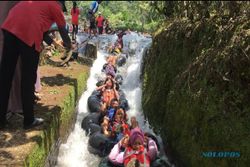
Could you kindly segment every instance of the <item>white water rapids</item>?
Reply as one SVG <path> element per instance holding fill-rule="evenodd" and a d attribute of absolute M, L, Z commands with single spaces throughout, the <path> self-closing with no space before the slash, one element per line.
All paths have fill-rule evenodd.
<path fill-rule="evenodd" d="M 97 57 L 93 64 L 90 71 L 90 75 L 87 81 L 87 89 L 82 95 L 79 101 L 78 105 L 78 109 L 77 118 L 74 129 L 69 136 L 66 143 L 62 144 L 59 149 L 59 153 L 57 161 L 57 167 L 97 167 L 100 161 L 99 157 L 90 153 L 87 148 L 88 142 L 89 137 L 85 135 L 85 131 L 81 127 L 81 122 L 88 112 L 87 99 L 95 89 L 99 77 L 103 75 L 101 71 L 102 68 L 105 63 L 105 58 L 108 54 L 103 50 L 98 50 Z M 140 126 L 142 129 L 151 132 L 149 126 L 142 113 L 141 100 L 141 96 L 142 94 L 140 77 L 142 60 L 143 54 L 143 48 L 151 43 L 151 38 L 147 38 L 132 32 L 131 34 L 126 35 L 123 37 L 124 45 L 124 50 L 127 51 L 135 50 L 134 54 L 129 54 L 128 58 L 125 65 L 121 67 L 118 67 L 118 71 L 123 77 L 123 83 L 120 89 L 124 91 L 129 104 L 130 109 L 127 111 L 128 117 L 136 116 Z M 99 43 L 99 48 L 102 48 L 110 42 L 114 42 L 118 36 L 115 35 L 104 35 L 98 37 Z"/>

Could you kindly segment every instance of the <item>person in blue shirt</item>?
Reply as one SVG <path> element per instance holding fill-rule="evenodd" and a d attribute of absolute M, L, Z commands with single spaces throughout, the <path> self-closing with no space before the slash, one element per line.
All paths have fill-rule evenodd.
<path fill-rule="evenodd" d="M 89 23 L 89 29 L 88 31 L 91 36 L 91 34 L 92 30 L 95 36 L 96 34 L 96 27 L 95 18 L 95 14 L 98 10 L 99 4 L 103 1 L 93 1 L 90 6 L 89 10 L 87 14 L 87 19 Z"/>
<path fill-rule="evenodd" d="M 95 14 L 98 10 L 99 4 L 103 1 L 93 1 L 90 6 L 89 13 L 90 14 Z"/>

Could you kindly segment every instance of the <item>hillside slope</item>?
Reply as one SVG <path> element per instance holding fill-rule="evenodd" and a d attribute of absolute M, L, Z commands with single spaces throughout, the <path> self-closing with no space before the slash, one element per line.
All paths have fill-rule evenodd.
<path fill-rule="evenodd" d="M 218 166 L 247 166 L 250 162 L 250 98 L 250 56 L 249 51 L 250 21 L 247 16 L 242 16 L 235 19 L 214 17 L 203 21 L 191 22 L 187 20 L 177 20 L 166 23 L 165 27 L 155 35 L 152 46 L 145 57 L 143 73 L 143 109 L 151 125 L 161 134 L 166 145 L 170 147 L 173 155 L 180 166 L 201 166 L 205 167 Z M 240 151 L 240 158 L 207 158 L 201 155 L 207 151 Z"/>

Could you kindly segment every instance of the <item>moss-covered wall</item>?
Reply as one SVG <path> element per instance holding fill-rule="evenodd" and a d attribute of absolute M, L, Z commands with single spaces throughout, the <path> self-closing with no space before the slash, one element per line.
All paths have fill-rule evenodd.
<path fill-rule="evenodd" d="M 45 164 L 45 160 L 47 157 L 52 148 L 52 147 L 58 139 L 60 137 L 61 141 L 65 139 L 69 133 L 74 122 L 76 115 L 75 111 L 76 103 L 83 91 L 86 87 L 86 82 L 89 75 L 89 73 L 82 73 L 78 76 L 77 80 L 76 85 L 71 85 L 70 92 L 69 90 L 69 95 L 65 97 L 64 101 L 59 105 L 60 109 L 58 112 L 50 113 L 48 114 L 51 114 L 47 117 L 51 119 L 49 120 L 50 124 L 51 125 L 46 128 L 48 129 L 44 129 L 42 133 L 37 140 L 37 143 L 33 149 L 31 153 L 25 160 L 24 164 L 28 167 L 43 167 Z"/>
<path fill-rule="evenodd" d="M 246 166 L 250 164 L 250 59 L 249 50 L 250 22 L 249 18 L 245 16 L 241 16 L 236 19 L 214 17 L 208 20 L 193 23 L 186 20 L 177 20 L 167 23 L 154 37 L 152 46 L 145 57 L 143 73 L 143 109 L 150 123 L 161 135 L 166 145 L 170 147 L 175 158 L 179 166 L 205 167 L 218 166 Z M 201 155 L 206 151 L 239 151 L 241 155 L 239 158 L 206 158 Z"/>

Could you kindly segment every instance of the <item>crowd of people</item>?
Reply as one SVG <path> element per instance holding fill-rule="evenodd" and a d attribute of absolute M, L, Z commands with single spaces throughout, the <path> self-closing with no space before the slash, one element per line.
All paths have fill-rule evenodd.
<path fill-rule="evenodd" d="M 63 48 L 67 51 L 74 50 L 74 43 L 78 30 L 80 10 L 78 8 L 76 2 L 73 2 L 73 7 L 70 12 L 72 16 L 72 42 L 69 36 L 67 25 L 63 14 L 66 10 L 65 1 L 35 1 L 31 3 L 28 1 L 19 1 L 11 9 L 9 8 L 8 14 L 1 25 L 1 29 L 3 33 L 3 46 L 1 58 L 0 73 L 0 129 L 5 129 L 7 124 L 6 115 L 9 108 L 9 101 L 13 78 L 15 74 L 15 69 L 19 68 L 21 73 L 20 84 L 20 107 L 23 113 L 23 129 L 30 129 L 40 125 L 45 121 L 41 118 L 35 117 L 34 112 L 35 92 L 39 92 L 40 88 L 40 81 L 38 65 L 40 52 L 42 51 L 42 44 L 44 40 L 47 45 L 52 45 Z M 156 158 L 158 151 L 155 141 L 142 131 L 135 117 L 130 117 L 130 123 L 128 123 L 129 120 L 126 107 L 120 105 L 119 83 L 116 79 L 117 67 L 117 59 L 123 48 L 123 37 L 127 32 L 121 31 L 117 34 L 118 38 L 114 45 L 110 48 L 111 52 L 107 58 L 107 62 L 103 67 L 103 71 L 106 75 L 105 81 L 95 89 L 101 93 L 101 128 L 104 135 L 117 143 L 113 148 L 108 156 L 111 163 L 118 165 L 122 164 L 126 167 L 131 166 L 150 166 L 150 162 Z M 109 28 L 109 23 L 107 19 L 102 16 L 98 9 L 98 7 L 101 1 L 93 1 L 89 10 L 87 18 L 90 24 L 88 33 L 96 34 L 96 27 L 99 35 L 103 33 L 104 26 Z M 62 44 L 52 39 L 51 34 L 54 30 L 53 23 L 62 38 Z M 20 66 L 16 67 L 19 61 Z M 97 12 L 98 16 L 94 17 Z"/>
<path fill-rule="evenodd" d="M 150 163 L 156 159 L 158 152 L 158 148 L 156 142 L 148 134 L 143 132 L 135 116 L 129 118 L 127 114 L 128 109 L 120 103 L 120 89 L 118 81 L 116 80 L 117 72 L 117 62 L 118 58 L 122 51 L 123 46 L 121 38 L 126 33 L 120 32 L 117 40 L 112 48 L 111 47 L 110 53 L 106 58 L 106 62 L 103 67 L 102 72 L 106 73 L 106 77 L 101 85 L 98 85 L 96 89 L 99 92 L 101 101 L 100 107 L 101 119 L 100 117 L 101 132 L 104 136 L 110 139 L 111 141 L 116 143 L 109 153 L 108 158 L 110 163 L 115 166 L 136 167 L 144 166 L 146 167 L 150 166 Z"/>
<path fill-rule="evenodd" d="M 108 155 L 109 163 L 115 166 L 136 167 L 143 166 L 147 167 L 150 166 L 150 162 L 154 161 L 156 159 L 158 152 L 158 148 L 156 142 L 148 134 L 143 132 L 139 125 L 138 120 L 134 116 L 130 118 L 130 124 L 127 112 L 127 108 L 121 104 L 119 91 L 120 89 L 118 80 L 116 80 L 117 68 L 117 62 L 118 58 L 122 51 L 123 47 L 123 36 L 130 32 L 120 31 L 117 34 L 118 38 L 116 42 L 109 49 L 110 55 L 106 57 L 106 62 L 103 67 L 102 71 L 106 74 L 106 78 L 104 80 L 102 84 L 97 86 L 96 91 L 98 91 L 101 97 L 100 111 L 101 116 L 100 121 L 101 129 L 101 133 L 105 136 L 111 140 L 116 143 Z M 101 34 L 103 33 L 103 27 L 109 27 L 108 20 L 103 17 L 99 11 L 97 17 L 95 17 L 95 13 L 97 13 L 99 4 L 102 2 L 100 1 L 94 1 L 91 5 L 88 14 L 87 18 L 89 22 L 89 28 L 88 33 L 96 35 L 96 33 Z M 72 17 L 72 26 L 73 24 L 73 11 L 76 6 L 75 4 L 71 11 Z M 74 34 L 75 30 L 74 28 L 72 34 Z M 78 12 L 75 13 L 79 14 Z"/>
<path fill-rule="evenodd" d="M 21 90 L 21 106 L 23 113 L 24 120 L 23 121 L 23 129 L 29 129 L 41 124 L 45 121 L 41 118 L 34 117 L 34 99 L 35 85 L 37 78 L 37 72 L 39 59 L 39 55 L 42 49 L 41 45 L 43 40 L 50 45 L 54 42 L 49 36 L 48 32 L 52 24 L 56 23 L 63 42 L 63 46 L 67 51 L 72 49 L 71 41 L 66 28 L 66 22 L 64 18 L 63 10 L 65 11 L 66 7 L 65 6 L 64 1 L 35 1 L 31 3 L 27 1 L 19 1 L 9 11 L 7 16 L 1 25 L 1 29 L 3 34 L 3 46 L 1 58 L 0 75 L 0 127 L 1 129 L 5 128 L 7 123 L 6 116 L 8 109 L 10 93 L 13 78 L 18 60 L 20 59 L 21 82 L 20 86 Z"/>
<path fill-rule="evenodd" d="M 110 33 L 111 31 L 111 29 L 109 25 L 109 21 L 108 18 L 105 18 L 100 11 L 98 12 L 99 4 L 101 4 L 102 1 L 93 1 L 91 4 L 86 16 L 88 23 L 84 22 L 86 23 L 83 24 L 88 24 L 88 28 L 83 30 L 84 31 L 88 32 L 91 36 L 92 33 L 95 37 L 97 34 Z M 71 13 L 72 19 L 71 17 L 72 23 L 72 40 L 76 39 L 75 38 L 76 33 L 77 34 L 79 26 L 79 19 L 80 11 L 78 7 L 76 2 L 73 2 L 73 8 L 71 9 Z M 96 17 L 97 12 L 98 14 Z M 84 25 L 85 28 L 86 25 Z"/>
<path fill-rule="evenodd" d="M 54 45 L 63 48 L 68 51 L 73 50 L 74 46 L 71 41 L 69 34 L 69 28 L 66 23 L 63 12 L 67 12 L 65 1 L 43 1 L 45 2 L 35 1 L 32 4 L 26 1 L 6 2 L 2 2 L 1 36 L 2 40 L 1 51 L 0 78 L 0 128 L 4 129 L 7 123 L 6 116 L 9 110 L 21 110 L 24 118 L 23 125 L 23 129 L 29 129 L 39 125 L 45 121 L 41 118 L 34 117 L 34 104 L 35 100 L 39 100 L 39 96 L 34 96 L 40 91 L 40 80 L 38 67 L 39 59 L 39 55 L 43 48 L 42 45 L 44 41 L 48 45 Z M 71 11 L 73 31 L 72 32 L 72 40 L 74 41 L 78 32 L 79 17 L 80 11 L 77 7 L 76 2 L 73 2 L 73 7 Z M 98 9 L 98 6 L 102 1 L 94 1 L 92 4 L 89 12 L 94 16 Z M 59 43 L 51 38 L 51 34 L 55 30 L 59 32 L 63 43 Z M 99 17 L 98 22 L 99 29 L 101 30 L 100 24 L 101 19 Z"/>

